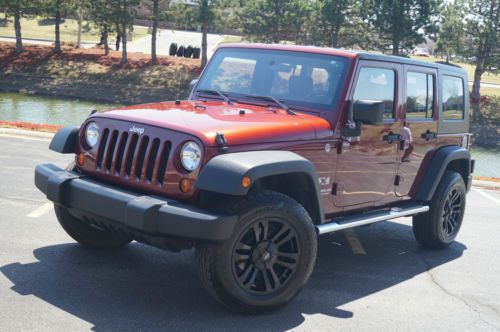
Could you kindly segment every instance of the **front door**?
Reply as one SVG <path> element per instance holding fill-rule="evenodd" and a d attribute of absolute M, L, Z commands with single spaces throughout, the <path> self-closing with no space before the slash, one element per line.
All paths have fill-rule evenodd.
<path fill-rule="evenodd" d="M 408 195 L 426 153 L 435 148 L 437 137 L 437 100 L 436 80 L 437 74 L 437 69 L 404 65 L 404 97 L 405 103 L 404 107 L 403 124 L 401 131 L 402 138 L 400 156 L 400 163 L 398 171 L 398 184 L 395 189 L 397 196 L 404 196 Z"/>
<path fill-rule="evenodd" d="M 358 66 L 353 90 L 350 94 L 351 103 L 354 104 L 359 101 L 374 102 L 383 102 L 385 108 L 383 124 L 365 124 L 361 125 L 361 133 L 359 137 L 344 138 L 344 145 L 338 160 L 338 166 L 335 179 L 337 187 L 337 193 L 334 197 L 334 205 L 347 209 L 359 208 L 365 205 L 370 205 L 381 200 L 388 201 L 394 200 L 394 185 L 398 164 L 399 142 L 401 126 L 398 114 L 399 96 L 397 87 L 400 80 L 402 66 L 397 64 L 373 61 L 361 61 Z"/>

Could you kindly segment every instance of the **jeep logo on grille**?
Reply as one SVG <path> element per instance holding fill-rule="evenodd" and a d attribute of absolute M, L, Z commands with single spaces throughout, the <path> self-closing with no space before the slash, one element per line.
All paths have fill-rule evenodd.
<path fill-rule="evenodd" d="M 144 133 L 145 129 L 143 128 L 141 128 L 133 126 L 134 127 L 132 127 L 128 130 L 131 132 L 139 133 L 137 134 L 142 135 Z"/>

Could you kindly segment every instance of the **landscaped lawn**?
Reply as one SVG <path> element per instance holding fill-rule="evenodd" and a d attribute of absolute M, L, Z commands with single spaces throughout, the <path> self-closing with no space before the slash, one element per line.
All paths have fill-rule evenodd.
<path fill-rule="evenodd" d="M 41 17 L 35 17 L 31 18 L 21 18 L 21 29 L 23 38 L 28 38 L 50 40 L 54 40 L 55 36 L 53 20 L 48 20 Z M 63 23 L 61 23 L 61 40 L 64 42 L 76 42 L 77 36 L 77 20 L 65 19 Z M 83 21 L 82 42 L 97 43 L 100 39 L 100 31 L 94 28 L 93 25 Z M 7 27 L 0 27 L 0 37 L 15 37 L 13 18 L 10 17 Z M 133 38 L 136 39 L 148 35 L 148 27 L 134 26 L 134 31 Z M 114 41 L 114 34 L 110 34 L 111 41 Z M 0 17 L 5 16 L 1 12 Z"/>
<path fill-rule="evenodd" d="M 487 72 L 482 75 L 482 79 L 481 82 L 483 83 L 500 84 L 500 75 L 498 74 L 494 74 Z M 475 69 L 474 65 L 465 63 L 455 62 L 452 61 L 452 63 L 458 65 L 467 71 L 468 77 L 470 81 L 472 81 L 474 76 L 474 69 Z M 445 61 L 445 59 L 438 58 L 434 57 L 432 57 L 410 56 L 414 59 L 417 60 L 433 62 L 440 61 Z"/>

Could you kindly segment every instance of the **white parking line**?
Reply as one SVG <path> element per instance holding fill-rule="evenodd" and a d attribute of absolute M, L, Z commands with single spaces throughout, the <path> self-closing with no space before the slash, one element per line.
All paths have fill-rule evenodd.
<path fill-rule="evenodd" d="M 474 191 L 487 198 L 499 205 L 500 205 L 500 200 L 492 196 L 481 190 L 473 188 Z"/>
<path fill-rule="evenodd" d="M 27 217 L 32 218 L 38 218 L 42 216 L 44 214 L 48 212 L 53 208 L 53 204 L 51 203 L 47 203 L 39 207 L 27 215 Z"/>
<path fill-rule="evenodd" d="M 354 254 L 362 255 L 366 255 L 366 253 L 363 246 L 360 241 L 355 232 L 354 229 L 348 229 L 344 231 L 346 238 L 350 245 L 352 249 Z"/>

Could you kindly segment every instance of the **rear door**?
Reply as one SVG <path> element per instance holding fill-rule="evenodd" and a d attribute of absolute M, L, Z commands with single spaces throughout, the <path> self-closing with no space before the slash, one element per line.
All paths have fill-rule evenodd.
<path fill-rule="evenodd" d="M 437 87 L 437 69 L 416 66 L 404 65 L 404 86 L 403 91 L 404 95 L 403 120 L 401 130 L 401 136 L 402 140 L 400 146 L 398 176 L 395 189 L 397 196 L 406 196 L 409 192 L 426 153 L 435 148 L 437 140 L 437 131 L 438 107 L 437 98 L 438 94 Z"/>

